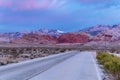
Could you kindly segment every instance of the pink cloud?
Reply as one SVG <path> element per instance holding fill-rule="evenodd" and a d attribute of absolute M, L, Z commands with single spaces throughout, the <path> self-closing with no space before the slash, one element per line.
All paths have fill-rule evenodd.
<path fill-rule="evenodd" d="M 10 8 L 14 10 L 25 10 L 38 9 L 47 9 L 50 5 L 52 1 L 50 0 L 18 0 L 20 1 L 12 0 L 0 0 L 0 7 L 6 7 Z"/>
<path fill-rule="evenodd" d="M 12 5 L 12 2 L 10 1 L 0 0 L 0 6 L 3 7 L 7 7 Z"/>
<path fill-rule="evenodd" d="M 27 10 L 40 9 L 54 9 L 61 6 L 63 7 L 64 4 L 66 0 L 59 0 L 61 1 L 57 0 L 0 0 L 0 6 L 8 8 L 15 11 L 20 10 Z"/>
<path fill-rule="evenodd" d="M 33 9 L 45 9 L 49 7 L 47 6 L 49 6 L 51 2 L 48 0 L 25 0 L 25 1 L 18 3 L 18 7 L 16 8 L 20 9 L 24 9 L 28 10 Z"/>

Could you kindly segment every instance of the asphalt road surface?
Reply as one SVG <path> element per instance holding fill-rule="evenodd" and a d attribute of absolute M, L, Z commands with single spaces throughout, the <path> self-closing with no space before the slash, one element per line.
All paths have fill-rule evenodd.
<path fill-rule="evenodd" d="M 70 51 L 72 52 L 68 52 L 55 55 L 49 56 L 44 58 L 40 58 L 23 62 L 18 63 L 0 67 L 0 80 L 102 80 L 98 65 L 97 66 L 95 58 L 94 56 L 95 52 L 86 52 Z"/>

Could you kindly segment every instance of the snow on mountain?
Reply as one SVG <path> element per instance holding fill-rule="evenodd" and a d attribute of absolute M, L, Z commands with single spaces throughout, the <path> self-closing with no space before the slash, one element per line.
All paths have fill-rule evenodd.
<path fill-rule="evenodd" d="M 59 33 L 64 33 L 64 31 L 58 30 L 56 31 Z"/>
<path fill-rule="evenodd" d="M 34 32 L 40 34 L 45 34 L 55 36 L 59 36 L 64 33 L 63 31 L 59 30 L 54 30 L 50 29 L 52 30 L 48 29 L 40 29 Z"/>

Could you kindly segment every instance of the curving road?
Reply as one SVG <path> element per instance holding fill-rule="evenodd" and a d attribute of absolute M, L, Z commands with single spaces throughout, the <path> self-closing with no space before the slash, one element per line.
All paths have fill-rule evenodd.
<path fill-rule="evenodd" d="M 0 67 L 0 80 L 102 80 L 99 68 L 98 67 L 95 60 L 94 55 L 95 52 L 86 52 L 70 51 L 72 52 L 68 52 L 55 55 L 49 56 L 44 58 L 40 58 L 23 62 L 18 63 Z"/>

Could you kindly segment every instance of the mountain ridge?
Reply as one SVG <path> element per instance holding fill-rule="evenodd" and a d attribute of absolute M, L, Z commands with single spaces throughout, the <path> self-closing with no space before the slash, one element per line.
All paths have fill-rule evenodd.
<path fill-rule="evenodd" d="M 29 43 L 27 44 L 31 43 L 42 44 L 47 44 L 52 43 L 50 44 L 63 43 L 86 43 L 92 41 L 104 41 L 113 42 L 117 41 L 120 42 L 120 24 L 116 25 L 99 25 L 92 27 L 81 30 L 74 32 L 65 32 L 60 30 L 48 29 L 41 29 L 33 31 L 25 32 L 18 32 L 4 33 L 0 33 L 0 42 L 4 42 L 17 43 Z"/>

